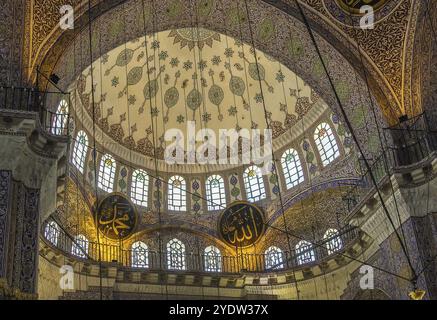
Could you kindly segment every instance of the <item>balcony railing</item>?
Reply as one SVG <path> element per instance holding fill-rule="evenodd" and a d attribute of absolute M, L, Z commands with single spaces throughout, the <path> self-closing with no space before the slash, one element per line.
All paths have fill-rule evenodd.
<path fill-rule="evenodd" d="M 352 212 L 360 203 L 374 188 L 373 182 L 371 178 L 370 171 L 372 172 L 377 183 L 381 183 L 384 178 L 388 176 L 392 170 L 401 169 L 419 163 L 427 158 L 437 151 L 437 132 L 430 129 L 425 113 L 403 123 L 383 130 L 387 141 L 393 141 L 387 146 L 386 151 L 373 161 L 370 161 L 371 165 L 371 171 L 365 170 L 359 183 L 350 189 L 343 199 L 349 212 Z"/>
<path fill-rule="evenodd" d="M 159 252 L 151 250 L 142 253 L 142 263 L 134 262 L 140 253 L 132 249 L 124 249 L 118 245 L 102 244 L 80 241 L 68 234 L 57 225 L 53 224 L 48 220 L 43 226 L 42 233 L 47 244 L 56 248 L 72 258 L 82 260 L 100 261 L 110 263 L 116 263 L 124 267 L 133 268 L 146 271 L 162 270 L 195 272 L 229 273 L 252 272 L 268 273 L 308 267 L 330 258 L 343 251 L 358 239 L 359 231 L 355 228 L 349 228 L 342 231 L 332 237 L 316 243 L 309 248 L 301 251 L 283 251 L 272 256 L 267 254 L 237 254 L 233 256 L 211 255 L 200 253 L 194 248 L 189 252 L 182 253 L 174 252 Z M 335 248 L 331 245 L 334 241 L 340 245 Z"/>
<path fill-rule="evenodd" d="M 10 87 L 0 86 L 0 110 L 28 112 L 33 112 L 38 114 L 40 123 L 43 130 L 53 135 L 68 135 L 69 113 L 57 113 L 57 107 L 62 100 L 69 102 L 69 95 L 64 93 L 56 92 L 41 92 L 34 88 L 16 87 Z"/>

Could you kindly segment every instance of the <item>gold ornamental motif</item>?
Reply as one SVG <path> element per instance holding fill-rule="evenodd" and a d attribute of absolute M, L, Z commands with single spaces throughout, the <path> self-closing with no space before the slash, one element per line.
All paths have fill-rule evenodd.
<path fill-rule="evenodd" d="M 223 212 L 220 217 L 218 223 L 218 231 L 222 239 L 229 245 L 235 247 L 242 248 L 250 246 L 256 243 L 261 238 L 265 231 L 264 224 L 264 215 L 260 208 L 248 202 L 242 201 L 238 201 L 233 203 L 227 208 Z"/>

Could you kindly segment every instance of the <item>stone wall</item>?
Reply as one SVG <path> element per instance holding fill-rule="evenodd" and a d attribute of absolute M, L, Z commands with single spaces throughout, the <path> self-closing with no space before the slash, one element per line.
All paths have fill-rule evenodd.
<path fill-rule="evenodd" d="M 0 85 L 12 86 L 10 85 L 18 86 L 22 85 L 23 73 L 22 61 L 24 48 L 24 25 L 26 1 L 24 0 L 2 1 L 0 13 Z"/>

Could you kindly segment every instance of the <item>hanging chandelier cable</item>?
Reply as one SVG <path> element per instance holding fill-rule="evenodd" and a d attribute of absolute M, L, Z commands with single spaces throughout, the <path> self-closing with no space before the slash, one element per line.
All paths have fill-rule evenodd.
<path fill-rule="evenodd" d="M 266 107 L 264 91 L 262 85 L 260 69 L 257 55 L 254 36 L 247 0 L 244 0 L 245 10 L 247 15 L 250 38 L 254 56 L 257 75 L 260 91 L 262 98 L 262 102 L 266 127 L 269 130 L 271 130 L 271 126 L 269 121 L 267 107 Z M 276 176 L 276 182 L 278 189 L 278 194 L 280 205 L 281 214 L 282 220 L 283 225 L 286 232 L 287 243 L 290 254 L 292 253 L 291 241 L 290 236 L 288 230 L 288 226 L 285 214 L 284 204 L 282 194 L 277 166 L 277 161 L 272 147 L 271 155 L 272 157 L 272 172 L 270 172 Z M 294 267 L 293 270 L 293 274 L 296 287 L 296 292 L 297 300 L 301 299 L 297 284 L 297 280 L 294 274 Z"/>
<path fill-rule="evenodd" d="M 97 217 L 97 207 L 99 202 L 98 187 L 97 181 L 98 179 L 97 169 L 96 136 L 96 126 L 95 93 L 94 84 L 93 67 L 93 63 L 92 30 L 92 23 L 91 8 L 92 10 L 91 0 L 88 0 L 88 25 L 89 47 L 90 68 L 91 84 L 91 99 L 93 115 L 92 114 L 93 130 L 93 159 L 94 171 L 95 193 L 95 205 L 94 209 L 95 221 L 95 226 L 99 225 L 98 224 Z M 99 292 L 100 300 L 103 300 L 103 294 L 102 263 L 102 258 L 100 240 L 100 236 L 98 228 L 96 226 L 96 234 L 98 250 L 99 276 Z"/>
<path fill-rule="evenodd" d="M 338 252 L 338 255 L 351 260 L 359 263 L 365 265 L 369 266 L 377 270 L 395 277 L 400 279 L 405 280 L 410 282 L 412 280 L 408 278 L 390 271 L 375 265 L 354 257 L 342 252 Z M 286 233 L 287 233 L 292 237 L 309 242 L 313 246 L 322 248 L 322 249 L 326 250 L 326 249 L 323 245 L 316 242 L 312 242 L 307 240 L 304 238 L 291 233 L 284 230 L 275 226 L 266 224 L 266 228 L 267 227 L 271 228 L 279 232 Z"/>
<path fill-rule="evenodd" d="M 93 152 L 94 158 L 95 176 L 97 173 L 97 169 L 96 171 L 97 166 L 96 162 L 97 156 L 96 151 L 97 153 L 96 142 L 94 138 L 94 148 Z M 395 276 L 399 276 L 389 272 L 390 271 L 383 270 L 380 268 L 374 267 L 377 269 L 384 272 L 389 273 Z M 155 167 L 156 173 L 158 172 L 157 169 L 157 160 L 155 155 Z M 92 58 L 92 54 L 91 41 L 90 41 L 90 52 Z M 163 181 L 158 178 L 158 174 L 155 175 L 159 181 Z M 156 156 L 156 146 L 154 143 L 155 154 Z M 93 120 L 94 129 L 95 131 L 95 121 Z M 144 2 L 143 0 L 143 15 L 144 13 Z M 158 199 L 160 203 L 160 197 L 158 194 Z M 355 259 L 351 257 L 347 257 L 353 260 L 355 260 Z M 280 230 L 285 233 L 287 230 Z M 97 184 L 97 178 L 96 176 L 95 181 Z M 300 238 L 294 235 L 290 235 L 298 238 Z M 93 104 L 93 110 L 95 107 L 93 102 Z M 191 192 L 186 190 L 187 192 L 191 194 Z M 209 200 L 204 198 L 202 198 L 207 201 Z M 90 40 L 91 40 L 91 33 L 90 34 Z M 99 258 L 100 263 L 101 263 L 101 259 Z M 144 20 L 144 26 L 145 24 L 145 18 Z M 146 32 L 145 34 L 145 40 L 146 38 Z M 94 97 L 92 97 L 92 98 L 94 102 Z M 150 100 L 151 106 L 152 108 L 152 104 Z M 270 226 L 268 226 L 274 228 L 276 227 Z M 288 238 L 288 233 L 286 233 L 286 234 Z M 93 96 L 94 91 L 93 93 L 92 91 L 92 96 Z M 147 49 L 147 44 L 146 46 L 146 51 Z M 93 113 L 93 118 L 94 116 L 94 111 Z M 160 205 L 159 207 L 159 212 L 160 210 Z M 92 60 L 91 58 L 91 62 L 92 64 Z M 154 137 L 154 141 L 155 143 L 155 139 Z M 165 181 L 162 182 L 166 183 Z M 90 29 L 91 31 L 91 26 Z M 259 73 L 259 68 L 258 71 Z M 92 76 L 92 71 L 91 74 Z M 282 208 L 283 210 L 283 205 Z M 161 248 L 161 243 L 160 246 Z"/>
<path fill-rule="evenodd" d="M 430 26 L 431 31 L 434 39 L 434 42 L 437 42 L 437 33 L 434 26 L 431 14 L 429 13 L 431 12 L 430 5 L 430 1 L 432 0 L 427 0 L 426 7 L 426 15 L 427 15 Z M 435 4 L 434 5 L 435 7 Z"/>
<path fill-rule="evenodd" d="M 157 201 L 156 205 L 158 210 L 158 222 L 159 230 L 161 230 L 162 226 L 162 215 L 161 210 L 162 202 L 160 189 L 161 187 L 161 183 L 163 180 L 159 178 L 158 167 L 155 126 L 153 119 L 153 105 L 151 91 L 150 65 L 149 60 L 149 53 L 147 40 L 146 9 L 145 5 L 144 0 L 142 0 L 142 6 L 144 34 L 144 43 L 146 55 L 146 61 L 148 82 L 147 87 L 148 92 L 151 121 L 152 131 L 153 148 L 155 171 L 155 184 L 158 188 L 157 197 Z M 159 268 L 162 272 L 164 268 L 162 264 L 162 255 L 164 251 L 162 245 L 162 240 L 160 231 L 158 231 L 158 244 Z M 151 1 L 152 21 L 152 28 L 153 36 L 154 38 L 155 26 L 155 12 L 156 14 L 155 1 L 153 0 Z M 169 296 L 167 281 L 168 280 L 164 279 L 165 283 L 165 295 L 168 301 Z M 154 63 L 155 61 L 155 54 L 154 56 Z M 162 283 L 159 284 L 162 286 Z M 155 70 L 156 73 L 156 67 Z"/>
<path fill-rule="evenodd" d="M 364 264 L 371 266 L 380 271 L 400 278 L 406 280 L 410 280 L 384 269 L 365 262 L 341 252 L 338 252 L 338 255 L 342 256 L 348 259 Z M 308 239 L 304 237 L 299 236 L 288 231 L 289 236 L 297 239 L 305 241 L 316 247 L 321 247 L 319 248 L 327 249 L 323 245 Z M 220 207 L 222 210 L 226 209 L 226 207 L 222 205 L 209 200 L 206 197 L 199 195 L 199 198 L 204 201 Z M 286 231 L 266 222 L 264 224 L 266 228 L 271 228 L 276 230 L 282 233 L 286 234 Z M 169 185 L 169 183 L 159 178 L 158 176 L 150 175 L 151 178 L 158 180 L 163 183 Z M 191 195 L 196 195 L 188 190 L 180 189 L 186 192 Z M 129 164 L 123 163 L 122 164 L 131 169 L 134 169 Z"/>
<path fill-rule="evenodd" d="M 351 12 L 349 12 L 349 18 L 351 23 L 353 27 L 353 33 L 357 51 L 359 56 L 360 62 L 362 68 L 364 80 L 366 85 L 366 90 L 370 104 L 372 113 L 377 130 L 385 166 L 385 171 L 389 174 L 390 170 L 389 165 L 389 161 L 387 158 L 387 150 L 384 145 L 383 141 L 385 141 L 385 145 L 388 145 L 387 139 L 385 135 L 381 131 L 381 130 L 376 113 L 376 107 L 371 92 L 368 73 L 365 64 L 363 54 L 358 38 L 357 30 L 352 18 Z M 395 205 L 398 222 L 402 237 L 399 235 L 397 240 L 405 247 L 405 254 L 408 261 L 410 260 L 409 256 L 410 256 L 406 242 L 406 237 L 404 229 L 402 222 L 401 215 L 393 183 L 391 179 L 389 179 L 390 188 L 392 197 Z M 411 269 L 413 276 L 410 281 L 413 285 L 414 289 L 416 289 L 416 284 L 418 276 L 413 268 Z M 355 71 L 356 78 L 358 83 L 357 73 Z M 351 47 L 353 42 L 349 42 Z M 413 264 L 409 262 L 411 268 Z"/>
<path fill-rule="evenodd" d="M 330 85 L 333 91 L 336 100 L 339 106 L 345 122 L 358 149 L 363 159 L 363 161 L 369 174 L 373 184 L 376 189 L 377 194 L 384 212 L 394 231 L 401 245 L 402 250 L 407 260 L 409 266 L 413 274 L 413 278 L 417 277 L 414 267 L 400 236 L 396 228 L 392 218 L 384 201 L 373 171 L 361 147 L 357 138 L 354 130 L 347 116 L 340 98 L 334 84 L 331 76 L 323 59 L 318 45 L 308 20 L 298 0 L 294 0 L 297 6 L 304 23 L 305 24 L 318 56 L 321 61 L 324 70 L 327 76 Z"/>
<path fill-rule="evenodd" d="M 196 47 L 197 45 L 199 52 L 199 64 L 202 59 L 202 51 L 199 46 L 199 40 L 200 42 L 199 33 L 199 26 L 198 5 L 197 0 L 194 0 L 194 3 L 190 0 L 190 6 L 195 6 L 195 24 L 197 39 L 194 39 L 194 33 L 193 18 L 190 14 L 192 29 L 192 40 L 194 44 L 193 50 L 194 56 L 194 64 L 195 72 L 197 75 L 197 65 L 195 57 Z M 202 256 L 200 246 L 199 236 L 195 236 L 198 257 L 199 257 L 200 264 L 203 262 L 205 266 L 207 261 L 207 256 Z M 205 100 L 205 94 L 204 87 L 202 84 L 203 75 L 203 71 L 204 70 L 200 69 L 201 77 L 200 75 L 201 83 L 200 87 L 202 91 L 202 103 L 204 111 L 204 115 L 206 113 Z M 196 225 L 200 224 L 199 223 L 199 212 L 195 211 L 195 216 L 194 220 Z M 201 286 L 201 290 L 202 300 L 205 300 L 205 290 L 204 286 Z M 206 169 L 208 179 L 209 173 L 209 160 Z M 194 80 L 195 86 L 199 86 L 197 82 L 198 81 L 198 77 Z M 202 121 L 202 117 L 200 117 L 201 126 L 203 125 Z M 208 158 L 211 156 L 208 148 Z M 188 181 L 191 185 L 192 185 L 192 181 Z M 187 182 L 187 188 L 190 188 Z M 204 125 L 207 126 L 206 120 Z M 200 269 L 203 267 L 199 264 Z M 194 198 L 190 196 L 191 200 Z M 185 109 L 187 106 L 185 103 Z M 187 202 L 187 204 L 192 202 Z M 214 251 L 212 254 L 214 255 Z"/>

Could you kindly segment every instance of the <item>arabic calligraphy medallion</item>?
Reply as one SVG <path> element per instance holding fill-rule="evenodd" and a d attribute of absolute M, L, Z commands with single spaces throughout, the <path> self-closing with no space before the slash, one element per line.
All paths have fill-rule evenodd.
<path fill-rule="evenodd" d="M 96 215 L 97 229 L 105 236 L 113 240 L 120 240 L 128 238 L 133 232 L 136 227 L 137 221 L 137 213 L 135 207 L 127 197 L 122 194 L 114 193 L 104 198 L 99 205 L 97 209 Z"/>
<path fill-rule="evenodd" d="M 233 203 L 227 208 L 223 212 L 220 217 L 218 223 L 218 230 L 220 235 L 225 242 L 231 246 L 242 248 L 250 246 L 256 243 L 261 238 L 264 233 L 264 214 L 258 207 L 248 202 L 238 201 Z"/>

